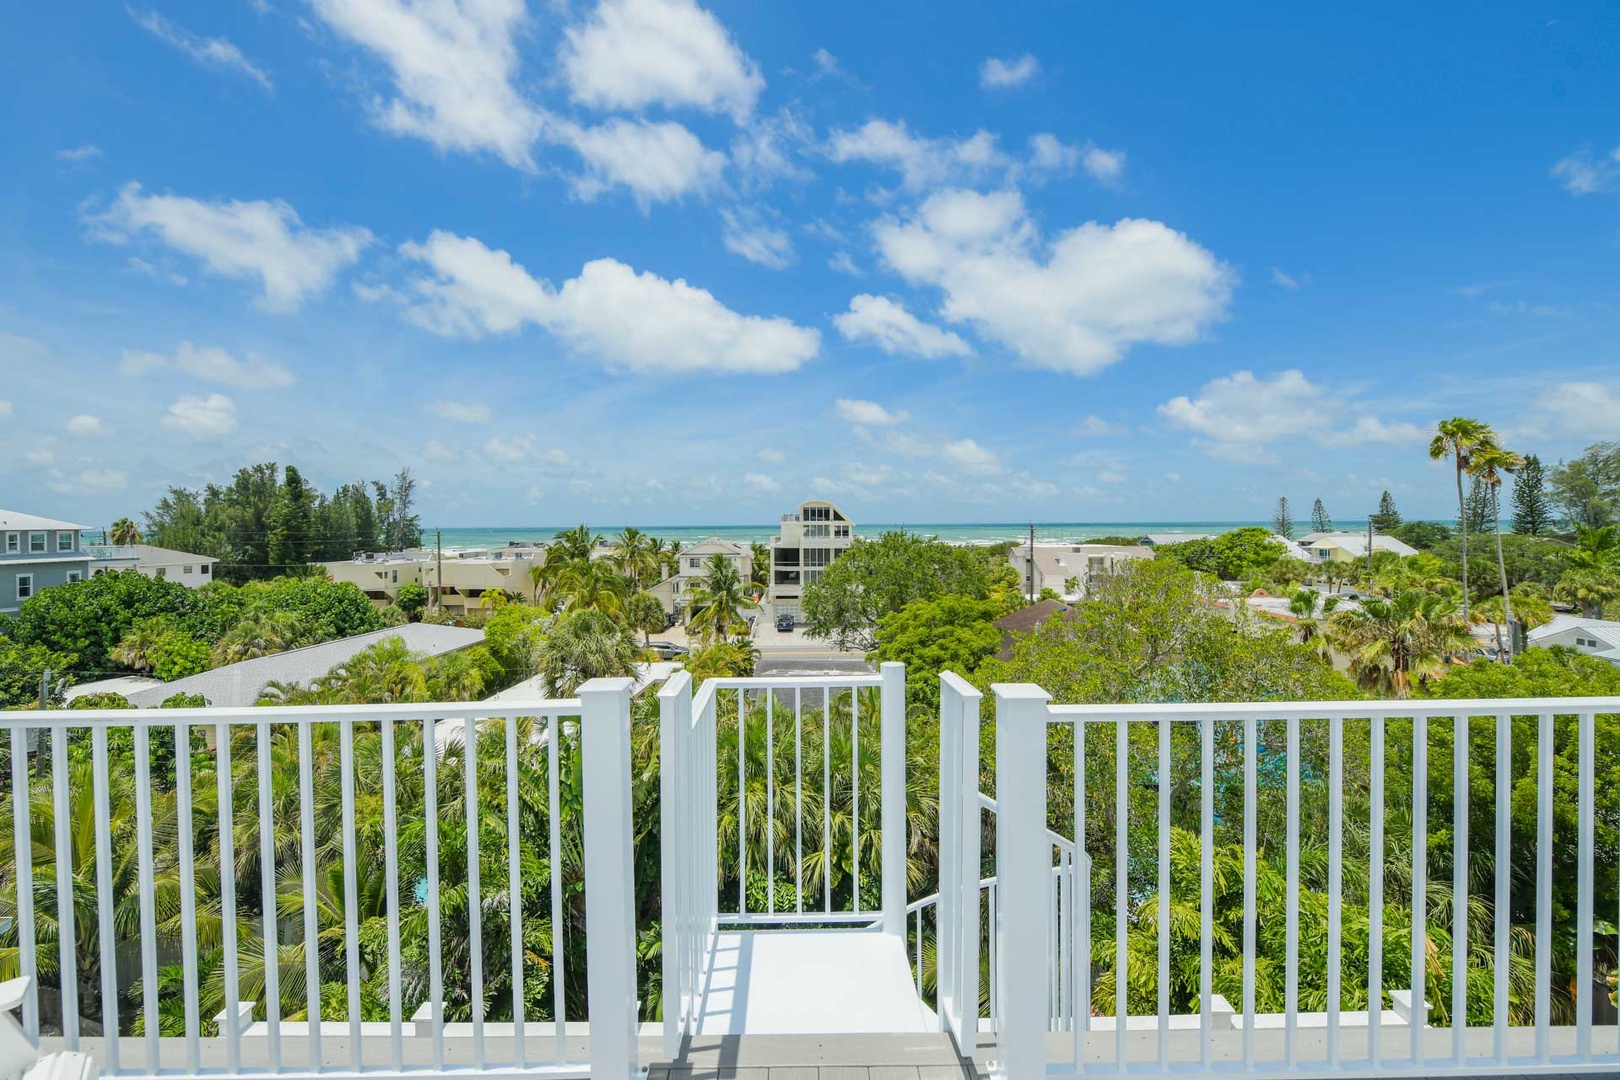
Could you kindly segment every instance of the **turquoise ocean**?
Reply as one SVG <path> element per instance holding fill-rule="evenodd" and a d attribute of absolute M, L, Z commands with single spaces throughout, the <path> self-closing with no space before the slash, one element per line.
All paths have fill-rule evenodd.
<path fill-rule="evenodd" d="M 1215 534 L 1246 526 L 1269 527 L 1269 523 L 1248 521 L 1182 521 L 1174 522 L 1085 522 L 1035 523 L 1036 542 L 1079 542 L 1094 538 L 1154 534 L 1184 535 Z M 900 522 L 856 525 L 857 536 L 873 538 L 890 531 L 902 530 L 936 537 L 949 543 L 978 544 L 1021 540 L 1027 537 L 1030 523 L 946 523 Z M 548 541 L 567 526 L 456 527 L 432 525 L 426 529 L 425 544 L 431 547 L 438 532 L 446 550 L 465 550 L 507 546 L 511 543 Z M 779 531 L 776 523 L 665 526 L 636 525 L 650 536 L 687 545 L 712 537 L 741 542 L 767 542 Z M 591 531 L 611 540 L 624 526 L 590 524 Z M 1335 521 L 1336 528 L 1348 531 L 1363 531 L 1366 521 Z M 1295 527 L 1299 535 L 1308 530 L 1308 524 Z"/>

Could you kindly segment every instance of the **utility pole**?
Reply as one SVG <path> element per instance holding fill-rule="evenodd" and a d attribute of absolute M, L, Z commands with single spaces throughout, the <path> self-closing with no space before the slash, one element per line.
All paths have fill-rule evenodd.
<path fill-rule="evenodd" d="M 1371 518 L 1369 518 L 1367 528 L 1367 563 L 1369 584 L 1373 573 L 1373 524 Z"/>
<path fill-rule="evenodd" d="M 441 610 L 440 594 L 442 587 L 442 531 L 436 530 L 435 534 L 436 550 L 436 579 L 433 595 L 435 612 Z"/>
<path fill-rule="evenodd" d="M 1026 561 L 1026 575 L 1028 587 L 1028 597 L 1031 605 L 1036 601 L 1034 552 L 1035 540 L 1035 526 L 1032 522 L 1029 527 L 1029 536 Z"/>
<path fill-rule="evenodd" d="M 47 668 L 42 672 L 41 679 L 38 705 L 39 709 L 43 710 L 47 708 L 52 671 Z"/>

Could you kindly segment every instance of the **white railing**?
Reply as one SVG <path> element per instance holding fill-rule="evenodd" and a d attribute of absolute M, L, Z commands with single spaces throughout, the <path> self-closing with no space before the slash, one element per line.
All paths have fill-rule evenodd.
<path fill-rule="evenodd" d="M 489 703 L 0 713 L 8 754 L 14 852 L 4 885 L 15 901 L 9 934 L 30 989 L 21 1009 L 27 1033 L 96 1054 L 102 1073 L 130 1076 L 184 1073 L 401 1076 L 423 1068 L 514 1075 L 630 1077 L 636 1068 L 635 922 L 632 910 L 629 679 L 586 682 L 576 698 L 507 706 Z M 568 966 L 568 943 L 581 951 L 580 910 L 592 935 L 585 956 L 590 1050 L 582 1055 L 566 992 L 582 981 Z M 324 980 L 342 980 L 341 1019 L 322 1021 Z M 549 935 L 528 933 L 521 897 L 537 895 Z M 544 1005 L 530 1000 L 525 979 L 549 979 Z M 509 955 L 486 948 L 485 927 L 505 933 Z M 466 1020 L 447 1021 L 447 976 Z M 94 1017 L 81 1015 L 81 984 L 100 999 Z M 178 994 L 163 985 L 165 967 L 181 970 Z M 505 861 L 479 856 L 489 841 L 504 845 Z M 445 924 L 453 920 L 455 955 L 445 956 Z M 584 905 L 568 884 L 584 879 Z M 464 781 L 445 783 L 455 762 Z M 219 1013 L 203 1008 L 205 986 Z M 500 863 L 497 881 L 480 877 Z"/>
<path fill-rule="evenodd" d="M 996 685 L 997 764 L 996 1060 L 1011 1080 L 1065 1072 L 1243 1071 L 1307 1074 L 1565 1072 L 1620 1067 L 1620 1028 L 1594 1024 L 1596 857 L 1612 885 L 1614 851 L 1594 851 L 1594 823 L 1620 820 L 1612 797 L 1595 798 L 1596 715 L 1620 712 L 1620 698 L 1054 707 L 1038 686 Z M 1067 926 L 1047 918 L 1054 859 L 1047 826 L 1059 819 L 1084 843 L 1111 849 L 1111 859 L 1081 874 L 1103 873 L 1112 904 L 1114 960 L 1093 966 L 1084 890 Z M 1229 857 L 1241 844 L 1242 924 L 1216 921 L 1216 850 Z M 1048 802 L 1049 734 L 1061 731 L 1073 742 L 1073 788 L 1056 792 L 1055 818 Z M 1324 921 L 1321 985 L 1309 988 L 1321 1011 L 1302 1008 L 1301 937 Z M 1257 936 L 1273 949 L 1281 929 L 1281 1010 L 1267 1013 L 1256 999 L 1260 980 L 1278 977 Z M 1113 779 L 1087 775 L 1087 732 L 1112 737 Z M 1197 871 L 1172 880 L 1172 832 L 1196 833 Z M 1450 800 L 1450 844 L 1430 850 L 1430 802 Z M 1433 741 L 1451 746 L 1449 782 L 1430 787 L 1429 758 Z M 1262 817 L 1285 838 L 1278 874 L 1256 835 Z M 1310 785 L 1324 817 L 1302 841 L 1301 783 Z M 1555 806 L 1555 756 L 1574 773 L 1573 805 Z M 1052 981 L 1051 965 L 1068 956 L 1075 966 L 1072 995 Z M 1301 878 L 1306 872 L 1322 884 L 1311 900 L 1311 927 L 1302 921 Z M 1574 909 L 1554 918 L 1555 883 L 1575 884 Z M 1391 946 L 1410 958 L 1408 967 L 1386 981 L 1383 956 Z M 1469 847 L 1470 821 L 1493 826 L 1491 844 Z M 1513 833 L 1514 803 L 1534 817 L 1533 835 Z M 1192 1001 L 1175 1004 L 1172 976 L 1197 984 Z M 1555 876 L 1554 825 L 1560 815 L 1569 825 Z M 1156 1004 L 1153 1014 L 1131 1017 L 1132 990 Z M 1411 802 L 1385 801 L 1390 782 L 1410 784 Z M 1567 971 L 1552 970 L 1557 941 L 1570 942 Z M 1098 978 L 1112 982 L 1112 993 L 1093 1003 L 1088 992 Z M 1429 879 L 1431 859 L 1450 869 L 1450 882 Z M 1112 829 L 1087 828 L 1088 812 L 1111 819 Z M 1484 789 L 1492 801 L 1470 813 L 1470 796 Z M 1188 931 L 1191 905 L 1197 904 L 1196 954 Z M 1355 949 L 1347 951 L 1346 920 L 1354 916 Z M 1347 955 L 1365 956 L 1347 978 Z M 1233 1011 L 1221 991 L 1242 1001 Z"/>
<path fill-rule="evenodd" d="M 718 930 L 802 926 L 876 926 L 897 936 L 905 933 L 907 824 L 904 665 L 885 662 L 878 674 L 708 679 L 694 694 L 690 676 L 678 672 L 660 691 L 662 774 L 661 812 L 663 889 L 665 1040 L 672 1053 L 681 1036 L 694 1034 L 701 987 Z M 863 848 L 873 820 L 871 805 L 863 806 L 862 770 L 871 768 L 874 749 L 878 756 L 880 902 L 877 908 L 863 902 Z M 831 867 L 848 855 L 849 883 L 835 890 Z M 734 889 L 719 876 L 720 865 L 736 870 Z M 834 802 L 847 807 L 847 822 L 834 819 Z M 806 731 L 821 749 L 806 756 Z M 778 896 L 778 877 L 791 889 L 792 897 Z M 807 874 L 808 855 L 820 865 Z M 735 759 L 720 767 L 728 748 Z M 751 886 L 764 894 L 750 901 Z"/>

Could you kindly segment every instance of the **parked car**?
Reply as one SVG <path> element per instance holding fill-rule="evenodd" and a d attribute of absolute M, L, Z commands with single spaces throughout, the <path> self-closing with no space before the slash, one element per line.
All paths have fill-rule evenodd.
<path fill-rule="evenodd" d="M 669 661 L 683 657 L 689 654 L 689 648 L 669 641 L 652 641 L 646 646 L 657 654 L 661 660 Z"/>
<path fill-rule="evenodd" d="M 776 629 L 780 632 L 791 632 L 795 627 L 795 617 L 790 613 L 782 613 L 777 616 L 775 621 Z"/>

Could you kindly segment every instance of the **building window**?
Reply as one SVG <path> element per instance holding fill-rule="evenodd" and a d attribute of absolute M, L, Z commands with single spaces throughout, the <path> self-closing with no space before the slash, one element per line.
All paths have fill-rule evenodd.
<path fill-rule="evenodd" d="M 12 532 L 5 535 L 5 549 L 6 553 L 18 553 L 20 550 L 20 534 Z"/>
<path fill-rule="evenodd" d="M 398 573 L 397 569 L 391 572 L 391 583 L 398 583 Z"/>
<path fill-rule="evenodd" d="M 44 553 L 47 549 L 45 532 L 29 533 L 29 549 L 30 553 Z"/>
<path fill-rule="evenodd" d="M 809 539 L 827 539 L 831 534 L 830 532 L 831 526 L 827 524 L 809 524 L 804 527 L 803 534 L 804 538 Z"/>
<path fill-rule="evenodd" d="M 850 526 L 846 524 L 834 525 L 833 535 L 835 539 L 850 539 Z"/>
<path fill-rule="evenodd" d="M 57 537 L 58 545 L 57 550 L 60 552 L 70 552 L 75 550 L 75 534 L 71 532 L 60 532 Z"/>
<path fill-rule="evenodd" d="M 830 507 L 824 506 L 805 506 L 803 510 L 803 521 L 825 522 L 830 521 L 832 516 Z"/>
<path fill-rule="evenodd" d="M 158 580 L 166 580 L 166 567 L 161 566 L 156 568 L 155 573 L 155 578 Z"/>
<path fill-rule="evenodd" d="M 210 564 L 201 564 L 199 571 L 202 576 L 209 576 L 211 573 L 211 568 Z"/>
<path fill-rule="evenodd" d="M 16 597 L 18 601 L 28 600 L 33 594 L 33 575 L 29 574 L 17 575 L 16 582 Z"/>
<path fill-rule="evenodd" d="M 82 581 L 82 574 L 78 571 L 69 571 L 66 579 L 68 583 L 76 583 Z"/>
<path fill-rule="evenodd" d="M 192 574 L 194 571 L 193 565 L 183 565 L 183 574 L 188 575 Z"/>
<path fill-rule="evenodd" d="M 702 560 L 698 557 L 692 557 L 687 560 L 689 570 L 697 570 L 701 568 Z"/>
<path fill-rule="evenodd" d="M 831 563 L 831 550 L 827 548 L 803 548 L 804 566 L 811 568 L 825 567 Z"/>

